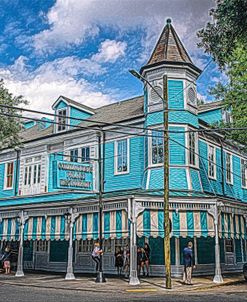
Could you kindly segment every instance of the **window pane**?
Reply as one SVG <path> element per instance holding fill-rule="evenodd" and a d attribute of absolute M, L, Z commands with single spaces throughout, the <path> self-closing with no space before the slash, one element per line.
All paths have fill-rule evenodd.
<path fill-rule="evenodd" d="M 128 171 L 128 156 L 127 143 L 127 139 L 122 140 L 118 141 L 117 142 L 117 172 L 124 172 Z"/>
<path fill-rule="evenodd" d="M 33 183 L 36 184 L 36 182 L 37 176 L 36 178 L 37 174 L 37 165 L 34 165 L 34 170 L 33 174 L 34 172 L 33 177 Z"/>
<path fill-rule="evenodd" d="M 41 175 L 41 166 L 39 163 L 38 168 L 37 184 L 38 183 L 40 183 Z"/>
<path fill-rule="evenodd" d="M 70 153 L 70 161 L 73 162 L 78 162 L 78 149 L 73 149 L 75 150 L 71 150 Z"/>
<path fill-rule="evenodd" d="M 12 161 L 11 163 L 7 163 L 7 172 L 6 179 L 7 177 L 6 187 L 8 188 L 12 188 L 13 182 L 13 176 L 14 164 Z"/>
<path fill-rule="evenodd" d="M 152 131 L 152 164 L 156 164 L 163 163 L 164 159 L 163 144 L 163 133 L 160 131 L 154 131 L 156 130 Z"/>
<path fill-rule="evenodd" d="M 85 162 L 90 160 L 90 147 L 83 147 L 82 150 L 82 160 L 80 161 Z"/>

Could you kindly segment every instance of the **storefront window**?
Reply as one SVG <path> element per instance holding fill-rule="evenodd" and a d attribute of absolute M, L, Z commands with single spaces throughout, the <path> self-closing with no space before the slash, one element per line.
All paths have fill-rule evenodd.
<path fill-rule="evenodd" d="M 231 239 L 225 239 L 225 251 L 229 253 L 233 253 L 234 251 L 233 240 Z"/>
<path fill-rule="evenodd" d="M 47 252 L 48 250 L 48 242 L 46 241 L 39 240 L 38 242 L 37 240 L 36 247 L 36 252 Z"/>

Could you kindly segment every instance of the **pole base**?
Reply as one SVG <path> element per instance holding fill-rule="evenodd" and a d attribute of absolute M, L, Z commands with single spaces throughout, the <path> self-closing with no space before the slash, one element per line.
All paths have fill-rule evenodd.
<path fill-rule="evenodd" d="M 17 271 L 15 275 L 15 277 L 24 277 L 24 272 L 22 271 Z"/>
<path fill-rule="evenodd" d="M 105 276 L 104 278 L 103 272 L 98 271 L 97 274 L 97 276 L 95 282 L 98 283 L 105 283 L 106 281 Z"/>
<path fill-rule="evenodd" d="M 223 283 L 223 280 L 222 275 L 215 275 L 213 281 L 215 283 Z"/>
<path fill-rule="evenodd" d="M 75 280 L 75 277 L 73 273 L 67 273 L 65 277 L 65 280 Z"/>
<path fill-rule="evenodd" d="M 129 285 L 136 286 L 134 285 L 139 285 L 140 283 L 139 279 L 137 278 L 139 277 L 133 277 L 131 276 L 129 280 Z"/>

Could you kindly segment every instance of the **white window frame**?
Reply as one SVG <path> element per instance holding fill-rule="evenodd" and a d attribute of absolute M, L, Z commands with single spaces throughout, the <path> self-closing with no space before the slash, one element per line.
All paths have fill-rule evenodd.
<path fill-rule="evenodd" d="M 188 132 L 187 135 L 187 140 L 186 147 L 188 148 L 186 154 L 187 152 L 187 162 L 188 166 L 195 167 L 195 168 L 199 168 L 198 150 L 198 133 L 196 132 Z M 195 137 L 194 136 L 195 144 L 195 164 L 190 163 L 190 133 L 194 133 Z M 188 128 L 188 130 L 196 130 L 192 128 Z"/>
<path fill-rule="evenodd" d="M 14 182 L 15 170 L 15 162 L 13 161 L 7 161 L 9 162 L 5 162 L 4 175 L 4 190 L 12 190 L 14 186 Z M 12 185 L 11 187 L 7 187 L 7 174 L 8 164 L 12 164 L 11 163 L 13 164 L 13 172 L 12 181 Z"/>
<path fill-rule="evenodd" d="M 57 109 L 56 112 L 57 117 L 56 118 L 56 122 L 59 123 L 59 112 L 64 111 L 66 111 L 65 118 L 65 124 L 67 124 L 63 126 L 65 126 L 65 129 L 60 130 L 57 128 L 61 125 L 57 124 L 56 125 L 56 132 L 60 133 L 66 131 L 68 128 L 68 126 L 67 126 L 69 118 L 68 117 L 68 111 L 69 113 L 68 107 L 64 107 L 66 108 Z"/>
<path fill-rule="evenodd" d="M 214 180 L 216 180 L 217 176 L 216 175 L 216 147 L 214 145 L 208 144 L 208 177 Z M 213 148 L 213 163 L 211 163 L 210 155 L 209 150 L 210 152 L 210 148 Z M 214 165 L 213 166 L 213 172 L 214 176 L 210 175 L 210 164 Z"/>
<path fill-rule="evenodd" d="M 116 140 L 115 139 L 114 146 L 114 175 L 120 175 L 129 174 L 130 170 L 130 153 L 129 138 L 123 137 L 123 138 Z M 125 140 L 127 141 L 127 171 L 123 171 L 119 172 L 118 169 L 118 142 Z"/>
<path fill-rule="evenodd" d="M 161 163 L 154 164 L 152 161 L 152 132 L 154 131 L 158 131 L 162 130 L 161 126 L 154 128 L 147 133 L 149 134 L 148 141 L 148 166 L 151 167 L 159 167 L 164 165 L 164 161 Z M 164 146 L 164 142 L 163 145 L 161 146 Z M 164 159 L 164 156 L 163 158 Z"/>
<path fill-rule="evenodd" d="M 225 162 L 226 172 L 226 183 L 229 184 L 233 185 L 233 173 L 232 175 L 233 171 L 233 157 L 231 153 L 226 151 L 225 154 L 225 160 L 226 164 Z M 227 179 L 227 155 L 231 156 L 230 157 L 230 180 Z"/>
<path fill-rule="evenodd" d="M 242 188 L 247 189 L 247 160 L 243 158 L 241 158 L 241 184 Z M 243 164 L 245 167 L 244 171 L 245 179 L 245 184 L 243 184 Z"/>

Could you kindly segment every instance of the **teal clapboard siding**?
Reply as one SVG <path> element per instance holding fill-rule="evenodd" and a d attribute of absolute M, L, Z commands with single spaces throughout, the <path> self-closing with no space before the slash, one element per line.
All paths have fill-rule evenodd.
<path fill-rule="evenodd" d="M 180 110 L 182 111 L 177 111 L 169 112 L 169 123 L 182 124 L 188 124 L 197 128 L 198 126 L 198 119 L 196 115 L 188 111 L 186 111 Z M 157 112 L 148 113 L 146 118 L 147 126 L 150 126 L 163 123 L 163 112 L 161 111 Z"/>
<path fill-rule="evenodd" d="M 171 189 L 188 189 L 188 185 L 187 181 L 186 172 L 185 168 L 172 168 L 171 166 L 170 170 L 169 185 Z M 163 178 L 164 172 L 162 167 L 158 168 L 155 168 L 151 169 L 150 176 L 149 189 L 162 189 L 163 187 Z"/>
<path fill-rule="evenodd" d="M 69 107 L 68 106 L 66 102 L 65 104 L 65 102 L 61 100 L 56 106 L 55 109 L 57 110 L 65 108 Z"/>
<path fill-rule="evenodd" d="M 10 197 L 15 195 L 15 181 L 16 165 L 16 161 L 14 161 L 14 165 L 13 180 L 13 188 L 11 189 L 4 190 L 5 172 L 5 163 L 0 164 L 0 198 Z M 18 172 L 19 174 L 19 171 Z M 19 177 L 18 178 L 19 180 Z"/>
<path fill-rule="evenodd" d="M 168 105 L 169 109 L 183 109 L 184 107 L 183 82 L 184 81 L 178 80 L 168 80 Z"/>
<path fill-rule="evenodd" d="M 105 147 L 105 192 L 109 192 L 117 190 L 140 188 L 142 187 L 143 178 L 144 162 L 144 137 L 134 137 L 129 139 L 129 146 L 130 150 L 129 151 L 130 158 L 129 162 L 130 164 L 129 169 L 129 173 L 125 174 L 117 174 L 119 175 L 114 174 L 114 160 L 118 160 L 115 156 L 114 147 L 114 142 L 106 142 Z"/>
<path fill-rule="evenodd" d="M 186 161 L 186 150 L 183 146 L 185 145 L 185 133 L 172 133 L 171 131 L 170 136 L 171 140 L 169 142 L 169 156 L 170 164 L 173 165 L 185 165 Z M 174 131 L 178 131 L 182 132 L 186 130 L 185 129 L 184 127 L 169 127 L 169 130 Z"/>
<path fill-rule="evenodd" d="M 86 119 L 92 115 L 92 114 L 86 112 L 82 110 L 80 110 L 71 106 L 70 109 L 70 117 L 71 117 L 83 120 Z M 80 120 L 76 120 L 70 119 L 70 125 L 72 126 L 80 124 L 81 122 Z"/>
<path fill-rule="evenodd" d="M 212 111 L 203 112 L 198 114 L 199 119 L 200 119 L 208 123 L 209 124 L 214 124 L 222 121 L 222 111 L 219 107 L 219 109 L 211 110 Z"/>
<path fill-rule="evenodd" d="M 199 171 L 195 169 L 190 168 L 190 175 L 192 183 L 192 189 L 196 191 L 202 191 L 202 187 L 201 185 Z"/>

